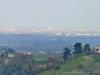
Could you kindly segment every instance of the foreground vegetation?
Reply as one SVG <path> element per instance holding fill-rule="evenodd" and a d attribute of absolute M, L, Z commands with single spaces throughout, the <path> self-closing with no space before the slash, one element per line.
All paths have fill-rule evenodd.
<path fill-rule="evenodd" d="M 33 62 L 35 62 L 33 54 L 22 52 L 16 52 L 12 49 L 8 47 L 1 47 L 0 50 L 0 75 L 36 75 L 36 70 L 35 72 L 36 68 L 35 63 Z"/>
<path fill-rule="evenodd" d="M 74 44 L 73 49 L 67 48 L 69 47 L 64 48 L 64 50 L 62 54 L 52 54 L 48 55 L 50 54 L 40 55 L 41 54 L 34 56 L 32 53 L 28 52 L 16 52 L 12 49 L 8 47 L 4 48 L 2 47 L 0 50 L 0 75 L 93 75 L 91 74 L 96 75 L 100 75 L 100 58 L 99 60 L 100 54 L 95 52 L 91 47 L 89 44 L 82 45 L 81 43 L 75 43 L 75 46 Z"/>
<path fill-rule="evenodd" d="M 62 57 L 64 61 L 64 62 L 56 66 L 54 66 L 58 63 L 55 63 L 53 67 L 50 69 L 46 71 L 44 71 L 41 73 L 39 74 L 42 75 L 100 75 L 100 58 L 99 60 L 100 54 L 98 53 L 97 53 L 92 49 L 91 48 L 89 44 L 85 44 L 84 46 L 80 43 L 76 43 L 74 46 L 74 50 L 70 50 L 69 48 L 65 48 L 63 55 L 63 57 Z"/>

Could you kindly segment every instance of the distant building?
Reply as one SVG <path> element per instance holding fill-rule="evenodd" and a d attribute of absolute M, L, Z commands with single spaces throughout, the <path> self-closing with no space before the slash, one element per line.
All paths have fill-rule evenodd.
<path fill-rule="evenodd" d="M 95 47 L 95 51 L 96 53 L 100 53 L 100 47 Z"/>
<path fill-rule="evenodd" d="M 24 55 L 28 55 L 28 56 L 32 55 L 32 53 L 27 51 L 21 50 L 16 52 L 18 54 Z"/>

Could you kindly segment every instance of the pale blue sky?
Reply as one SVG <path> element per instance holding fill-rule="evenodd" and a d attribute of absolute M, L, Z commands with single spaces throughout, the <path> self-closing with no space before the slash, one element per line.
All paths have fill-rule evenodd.
<path fill-rule="evenodd" d="M 23 27 L 31 27 L 35 26 L 40 27 L 52 26 L 59 27 L 65 27 L 69 29 L 85 28 L 88 29 L 92 30 L 98 28 L 99 30 L 100 26 L 100 0 L 0 0 L 0 26 L 4 25 L 6 27 L 10 26 Z"/>

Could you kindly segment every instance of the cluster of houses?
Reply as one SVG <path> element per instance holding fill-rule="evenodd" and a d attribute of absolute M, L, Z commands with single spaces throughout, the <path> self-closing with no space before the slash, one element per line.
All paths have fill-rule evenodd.
<path fill-rule="evenodd" d="M 6 64 L 13 62 L 12 59 L 16 59 L 15 58 L 19 60 L 19 62 L 23 64 L 24 63 L 26 62 L 27 63 L 29 58 L 30 58 L 31 55 L 32 57 L 32 53 L 31 52 L 19 51 L 16 52 L 15 50 L 9 47 L 2 46 L 1 48 L 0 46 L 0 62 L 4 62 Z M 15 62 L 15 61 L 14 60 L 14 62 Z M 18 62 L 18 61 L 17 60 L 17 62 Z"/>

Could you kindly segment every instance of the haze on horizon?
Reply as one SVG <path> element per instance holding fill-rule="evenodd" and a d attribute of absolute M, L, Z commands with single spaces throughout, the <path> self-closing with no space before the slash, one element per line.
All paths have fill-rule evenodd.
<path fill-rule="evenodd" d="M 22 30 L 27 32 L 31 30 L 32 28 L 37 27 L 41 28 L 52 27 L 57 29 L 58 28 L 66 28 L 64 29 L 73 31 L 78 29 L 81 30 L 91 30 L 89 31 L 100 29 L 100 9 L 100 0 L 0 0 L 0 29 L 1 33 L 3 31 L 18 31 Z"/>

